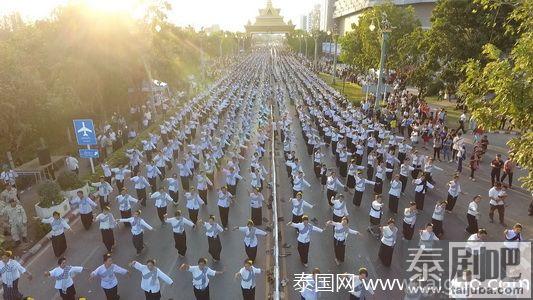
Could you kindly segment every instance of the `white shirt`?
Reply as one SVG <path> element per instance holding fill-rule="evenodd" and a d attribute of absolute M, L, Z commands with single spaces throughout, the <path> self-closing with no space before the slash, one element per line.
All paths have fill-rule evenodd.
<path fill-rule="evenodd" d="M 65 229 L 70 229 L 70 227 L 66 221 L 62 218 L 57 219 L 57 220 L 52 217 L 46 219 L 42 219 L 41 223 L 50 224 L 51 226 L 51 235 L 53 236 L 57 236 L 63 234 Z"/>
<path fill-rule="evenodd" d="M 424 189 L 424 184 L 422 183 L 423 181 L 419 178 L 414 181 L 415 185 L 416 184 L 415 188 L 415 192 L 420 192 L 424 194 L 426 193 L 426 189 Z M 426 184 L 427 189 L 433 189 L 434 187 L 432 184 L 427 181 L 425 181 L 425 186 Z"/>
<path fill-rule="evenodd" d="M 300 216 L 304 214 L 304 207 L 312 208 L 314 206 L 303 200 L 302 198 L 300 202 L 297 198 L 293 198 L 291 199 L 292 209 L 292 214 L 296 216 Z"/>
<path fill-rule="evenodd" d="M 167 218 L 165 222 L 171 224 L 174 233 L 183 233 L 185 229 L 184 226 L 185 225 L 192 227 L 196 224 L 184 217 L 180 217 L 179 219 L 175 217 L 171 218 Z"/>
<path fill-rule="evenodd" d="M 68 288 L 74 284 L 73 281 L 72 277 L 77 273 L 81 273 L 83 271 L 83 267 L 79 266 L 69 266 L 65 267 L 65 269 L 70 268 L 64 279 L 62 278 L 65 271 L 64 269 L 58 266 L 50 271 L 49 272 L 51 277 L 55 279 L 55 283 L 54 288 L 57 289 L 61 289 L 65 291 Z"/>
<path fill-rule="evenodd" d="M 359 234 L 359 232 L 350 228 L 346 226 L 345 228 L 342 224 L 343 223 L 335 222 L 331 222 L 334 227 L 334 238 L 338 241 L 343 241 L 347 238 L 348 234 L 352 234 L 355 235 Z"/>
<path fill-rule="evenodd" d="M 503 194 L 501 189 L 499 192 L 496 188 L 497 187 L 492 187 L 489 191 L 489 196 L 490 200 L 489 204 L 492 205 L 504 205 L 504 202 L 499 197 Z"/>
<path fill-rule="evenodd" d="M 341 217 L 347 216 L 349 215 L 348 211 L 346 207 L 346 202 L 344 201 L 334 200 L 332 201 L 333 207 L 332 205 L 333 212 L 336 216 Z"/>
<path fill-rule="evenodd" d="M 218 200 L 217 204 L 218 206 L 227 208 L 230 206 L 231 202 L 231 197 L 232 197 L 231 193 L 230 193 L 226 191 L 225 193 L 221 191 L 219 191 L 218 196 Z"/>
<path fill-rule="evenodd" d="M 186 192 L 188 193 L 185 193 L 186 203 L 186 207 L 191 210 L 199 210 L 200 206 L 200 205 L 204 205 L 204 201 L 200 198 L 198 194 L 196 194 L 193 196 L 190 192 Z"/>
<path fill-rule="evenodd" d="M 158 268 L 154 266 L 152 271 L 145 265 L 141 264 L 137 262 L 134 262 L 133 267 L 142 273 L 141 286 L 142 289 L 147 292 L 156 293 L 160 291 L 160 283 L 159 279 L 163 280 L 166 283 L 170 285 L 173 283 L 173 280 Z"/>
<path fill-rule="evenodd" d="M 328 190 L 331 190 L 336 191 L 338 186 L 344 188 L 344 186 L 339 180 L 336 176 L 335 178 L 330 176 L 326 178 L 328 179 L 327 180 L 326 185 Z"/>
<path fill-rule="evenodd" d="M 374 293 L 370 286 L 368 290 L 366 290 L 362 280 L 361 280 L 359 275 L 354 275 L 353 287 L 353 291 L 348 292 L 350 293 L 350 294 L 360 298 L 364 290 L 373 295 Z"/>
<path fill-rule="evenodd" d="M 79 163 L 77 159 L 71 156 L 68 156 L 65 160 L 66 165 L 67 167 L 70 171 L 74 171 L 79 168 Z"/>
<path fill-rule="evenodd" d="M 129 217 L 131 218 L 120 219 L 116 220 L 119 222 L 126 222 L 131 224 L 131 233 L 134 235 L 138 235 L 142 233 L 143 233 L 144 229 L 142 228 L 145 228 L 149 230 L 153 230 L 152 226 L 145 222 L 142 218 L 138 217 Z"/>
<path fill-rule="evenodd" d="M 155 207 L 162 208 L 162 207 L 166 207 L 168 203 L 172 203 L 174 201 L 173 200 L 168 193 L 164 192 L 163 193 L 159 192 L 154 192 L 150 197 L 151 199 L 155 199 Z"/>
<path fill-rule="evenodd" d="M 239 231 L 240 231 L 245 233 L 244 242 L 244 244 L 248 247 L 257 247 L 258 242 L 257 235 L 261 235 L 264 236 L 268 234 L 264 231 L 255 227 L 249 228 L 248 226 L 238 227 Z"/>
<path fill-rule="evenodd" d="M 478 203 L 474 202 L 476 201 L 472 201 L 469 203 L 468 210 L 467 214 L 469 214 L 476 217 L 476 219 L 478 218 L 479 214 L 478 207 Z"/>
<path fill-rule="evenodd" d="M 459 183 L 454 181 L 450 181 L 449 183 L 449 187 L 448 192 L 452 197 L 458 197 L 459 193 L 461 192 L 461 188 Z"/>
<path fill-rule="evenodd" d="M 7 263 L 7 264 L 0 260 L 0 265 L 1 279 L 3 283 L 9 286 L 12 286 L 13 281 L 14 281 L 19 278 L 20 278 L 21 274 L 25 273 L 26 269 L 17 261 L 10 259 L 9 259 Z"/>
<path fill-rule="evenodd" d="M 477 233 L 471 235 L 470 236 L 467 240 L 467 246 L 470 250 L 471 252 L 475 252 L 479 253 L 480 249 L 484 244 L 484 243 L 478 235 Z"/>
<path fill-rule="evenodd" d="M 302 243 L 309 243 L 310 241 L 310 236 L 311 232 L 323 232 L 323 229 L 319 228 L 308 223 L 306 226 L 303 222 L 301 223 L 291 223 L 290 227 L 296 228 L 299 230 L 297 240 Z"/>
<path fill-rule="evenodd" d="M 204 222 L 204 227 L 206 231 L 206 236 L 214 238 L 216 238 L 220 232 L 223 232 L 223 229 L 219 224 L 215 223 L 211 224 L 207 222 Z"/>
<path fill-rule="evenodd" d="M 190 266 L 188 271 L 192 273 L 193 281 L 193 285 L 196 289 L 201 290 L 205 289 L 209 284 L 209 276 L 213 277 L 214 276 L 216 275 L 216 271 L 215 271 L 210 268 L 206 266 L 205 266 L 203 270 L 198 266 Z"/>
<path fill-rule="evenodd" d="M 88 214 L 92 213 L 92 208 L 97 206 L 97 204 L 88 197 L 84 196 L 82 200 L 77 196 L 70 201 L 71 205 L 79 207 L 78 208 L 78 210 L 80 214 Z"/>
<path fill-rule="evenodd" d="M 395 245 L 398 229 L 397 227 L 394 227 L 394 229 L 392 229 L 388 226 L 384 226 L 383 228 L 383 232 L 381 240 L 382 243 L 386 245 L 391 247 Z"/>
<path fill-rule="evenodd" d="M 137 199 L 128 194 L 124 195 L 118 195 L 116 198 L 116 199 L 119 204 L 119 210 L 122 211 L 126 211 L 131 209 L 131 203 L 137 203 L 138 201 Z"/>
<path fill-rule="evenodd" d="M 256 275 L 261 274 L 261 269 L 253 266 L 251 266 L 250 270 L 248 270 L 244 267 L 242 267 L 239 271 L 241 278 L 241 287 L 244 289 L 250 289 L 256 286 Z"/>
<path fill-rule="evenodd" d="M 432 219 L 438 220 L 441 221 L 444 219 L 444 213 L 445 207 L 438 204 L 435 207 L 434 211 L 432 215 Z"/>
<path fill-rule="evenodd" d="M 405 223 L 411 225 L 411 228 L 413 228 L 415 224 L 417 213 L 416 215 L 416 210 L 412 210 L 409 208 L 405 208 L 404 211 L 404 219 L 403 219 Z"/>
<path fill-rule="evenodd" d="M 116 221 L 111 213 L 103 214 L 105 213 L 101 213 L 97 215 L 95 219 L 99 221 L 99 228 L 102 229 L 111 229 L 115 228 L 116 224 Z"/>
<path fill-rule="evenodd" d="M 520 247 L 520 241 L 522 240 L 521 235 L 522 234 L 516 233 L 513 229 L 509 229 L 505 234 L 506 241 L 504 241 L 504 244 L 507 248 L 512 249 L 516 249 Z"/>
<path fill-rule="evenodd" d="M 398 180 L 392 180 L 390 184 L 389 196 L 390 195 L 400 197 L 402 186 L 402 182 Z"/>
<path fill-rule="evenodd" d="M 369 214 L 372 217 L 380 219 L 382 214 L 382 211 L 383 203 L 380 203 L 376 200 L 374 200 L 371 205 L 370 211 Z"/>
<path fill-rule="evenodd" d="M 115 264 L 111 264 L 108 269 L 103 263 L 90 274 L 95 277 L 97 276 L 101 278 L 101 287 L 105 289 L 110 289 L 118 285 L 118 281 L 116 277 L 115 274 L 116 273 L 123 275 L 127 273 L 127 270 Z"/>

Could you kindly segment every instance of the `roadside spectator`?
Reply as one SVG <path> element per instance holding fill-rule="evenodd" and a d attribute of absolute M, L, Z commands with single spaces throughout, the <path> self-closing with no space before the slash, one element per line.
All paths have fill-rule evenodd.
<path fill-rule="evenodd" d="M 501 159 L 501 154 L 496 154 L 496 155 L 495 159 L 492 160 L 491 165 L 491 183 L 493 187 L 495 183 L 496 182 L 501 182 L 500 179 L 501 170 L 503 166 L 504 163 L 503 162 Z"/>
<path fill-rule="evenodd" d="M 15 200 L 11 199 L 8 206 L 4 207 L 1 212 L 2 215 L 6 217 L 10 225 L 11 235 L 14 242 L 16 246 L 21 245 L 21 237 L 23 242 L 27 242 L 27 216 L 25 211 L 23 207 Z"/>
<path fill-rule="evenodd" d="M 65 164 L 68 170 L 72 172 L 76 173 L 76 175 L 79 175 L 79 163 L 77 159 L 70 154 L 67 154 L 67 156 L 65 160 Z"/>
<path fill-rule="evenodd" d="M 504 182 L 505 178 L 508 177 L 508 183 L 509 188 L 512 188 L 512 184 L 514 168 L 515 168 L 515 162 L 513 161 L 513 157 L 514 156 L 510 155 L 503 165 L 503 174 L 501 177 L 501 182 Z"/>

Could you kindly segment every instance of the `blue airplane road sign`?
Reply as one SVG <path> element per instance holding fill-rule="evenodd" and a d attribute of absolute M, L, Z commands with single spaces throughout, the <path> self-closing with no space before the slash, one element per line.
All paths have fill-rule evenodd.
<path fill-rule="evenodd" d="M 79 154 L 81 158 L 97 158 L 99 157 L 99 153 L 98 149 L 79 149 Z"/>
<path fill-rule="evenodd" d="M 76 137 L 78 145 L 96 145 L 97 143 L 93 120 L 91 119 L 77 119 L 73 120 L 74 130 Z"/>

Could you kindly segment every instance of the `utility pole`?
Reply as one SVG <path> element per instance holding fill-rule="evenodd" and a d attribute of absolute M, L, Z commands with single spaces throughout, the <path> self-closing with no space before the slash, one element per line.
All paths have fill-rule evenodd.
<path fill-rule="evenodd" d="M 392 27 L 390 23 L 387 18 L 387 15 L 383 12 L 381 21 L 378 25 L 381 23 L 380 29 L 382 37 L 381 46 L 380 67 L 378 75 L 378 80 L 376 90 L 376 96 L 374 108 L 376 112 L 380 109 L 380 105 L 383 98 L 381 94 L 384 70 L 386 62 L 387 50 L 387 44 L 388 40 Z M 369 28 L 372 31 L 376 28 L 374 27 L 373 20 Z"/>
<path fill-rule="evenodd" d="M 338 38 L 336 25 L 334 23 L 333 28 L 333 34 L 334 48 L 333 59 L 334 57 L 333 68 L 333 84 L 334 86 L 336 82 L 336 78 L 337 72 L 336 74 L 337 68 L 336 70 L 337 60 L 337 38 Z"/>
<path fill-rule="evenodd" d="M 318 47 L 318 32 L 316 31 L 313 33 L 314 37 L 314 66 L 315 70 L 316 70 L 318 62 L 317 63 Z"/>

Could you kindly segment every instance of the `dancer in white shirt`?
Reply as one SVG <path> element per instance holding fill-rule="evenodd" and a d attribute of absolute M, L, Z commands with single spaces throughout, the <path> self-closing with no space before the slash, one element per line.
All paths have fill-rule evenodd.
<path fill-rule="evenodd" d="M 95 221 L 99 221 L 99 226 L 101 233 L 103 243 L 110 254 L 115 245 L 114 235 L 113 231 L 117 224 L 117 223 L 108 206 L 105 206 L 100 214 L 95 217 Z"/>
<path fill-rule="evenodd" d="M 241 279 L 241 287 L 243 298 L 243 300 L 254 300 L 255 298 L 256 276 L 261 274 L 262 270 L 254 266 L 252 260 L 248 259 L 244 261 L 244 265 L 234 276 L 236 280 Z"/>
<path fill-rule="evenodd" d="M 192 273 L 194 293 L 196 300 L 210 300 L 209 285 L 209 277 L 213 277 L 220 274 L 223 274 L 223 271 L 216 271 L 208 267 L 206 258 L 199 258 L 197 266 L 191 266 L 187 264 L 183 264 L 178 268 L 182 271 L 187 271 Z"/>
<path fill-rule="evenodd" d="M 245 234 L 244 241 L 245 247 L 245 251 L 247 255 L 249 260 L 255 261 L 256 259 L 258 243 L 257 235 L 266 236 L 267 232 L 264 231 L 255 227 L 253 220 L 248 220 L 247 225 L 240 227 L 237 226 L 232 229 L 237 231 L 237 229 Z"/>
<path fill-rule="evenodd" d="M 154 259 L 148 259 L 146 265 L 140 263 L 136 261 L 131 261 L 130 266 L 141 272 L 142 276 L 141 283 L 141 287 L 145 294 L 146 300 L 157 300 L 161 299 L 160 284 L 160 280 L 162 280 L 169 285 L 173 285 L 173 280 L 167 275 L 154 265 L 157 263 Z"/>
<path fill-rule="evenodd" d="M 73 266 L 67 265 L 65 257 L 58 260 L 58 267 L 55 268 L 47 272 L 46 271 L 44 276 L 54 278 L 55 282 L 54 288 L 58 290 L 60 295 L 63 300 L 75 300 L 76 291 L 74 286 L 73 277 L 77 274 L 82 272 L 84 268 L 80 266 Z"/>
<path fill-rule="evenodd" d="M 323 232 L 323 229 L 309 224 L 309 217 L 306 215 L 302 215 L 302 222 L 298 223 L 290 222 L 287 225 L 297 229 L 298 231 L 298 235 L 297 239 L 298 243 L 298 250 L 302 264 L 306 267 L 308 267 L 308 257 L 310 242 L 310 237 L 312 232 Z"/>
<path fill-rule="evenodd" d="M 175 210 L 175 217 L 169 219 L 165 214 L 165 222 L 171 224 L 172 227 L 174 240 L 175 244 L 175 248 L 178 252 L 178 256 L 181 258 L 185 256 L 187 249 L 187 242 L 186 238 L 185 225 L 190 227 L 195 228 L 196 224 L 182 216 L 181 210 Z"/>
<path fill-rule="evenodd" d="M 117 300 L 120 298 L 118 294 L 118 281 L 115 274 L 119 274 L 124 275 L 128 273 L 127 270 L 113 263 L 110 253 L 103 255 L 103 264 L 96 268 L 90 275 L 90 279 L 97 277 L 99 277 L 101 281 L 100 283 L 103 290 L 106 296 L 106 300 Z"/>
<path fill-rule="evenodd" d="M 18 261 L 12 259 L 13 255 L 12 251 L 4 251 L 2 254 L 2 258 L 0 262 L 0 274 L 2 283 L 3 293 L 4 299 L 8 300 L 15 299 L 21 299 L 22 295 L 18 288 L 18 283 L 19 279 L 22 274 L 26 274 L 28 279 L 28 280 L 32 280 L 32 274 L 27 271 Z"/>

